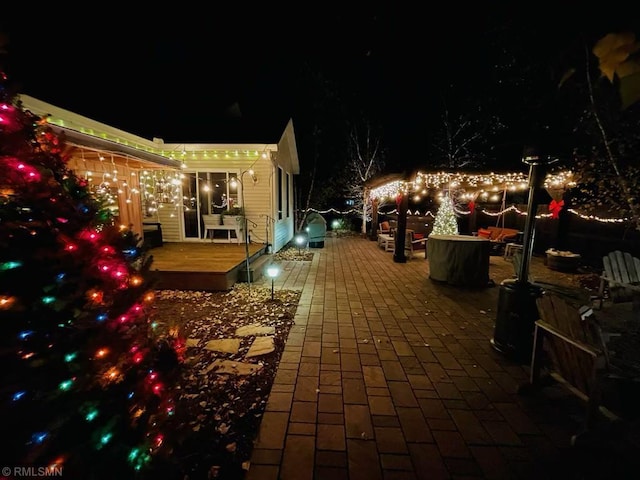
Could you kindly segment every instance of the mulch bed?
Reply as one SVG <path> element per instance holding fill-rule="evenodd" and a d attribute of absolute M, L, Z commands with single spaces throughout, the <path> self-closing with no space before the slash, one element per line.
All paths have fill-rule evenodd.
<path fill-rule="evenodd" d="M 250 467 L 249 459 L 285 343 L 295 315 L 301 292 L 281 289 L 276 292 L 273 301 L 271 288 L 237 283 L 229 292 L 213 292 L 166 290 L 157 291 L 153 318 L 160 336 L 170 332 L 180 332 L 180 337 L 188 340 L 177 379 L 175 431 L 164 433 L 168 442 L 173 439 L 176 445 L 167 463 L 153 473 L 151 478 L 200 480 L 219 479 L 242 479 Z M 236 329 L 251 325 L 273 328 L 273 352 L 250 358 L 244 358 L 257 335 L 237 337 Z M 242 375 L 219 373 L 212 365 L 215 360 L 227 360 L 237 365 L 249 363 L 255 365 L 254 373 Z M 224 353 L 209 350 L 203 347 L 211 340 L 229 339 L 240 338 L 240 346 L 236 353 Z"/>
<path fill-rule="evenodd" d="M 273 255 L 274 260 L 283 261 L 312 261 L 313 259 L 314 253 L 305 248 L 303 249 L 299 249 L 295 247 L 285 247 Z"/>

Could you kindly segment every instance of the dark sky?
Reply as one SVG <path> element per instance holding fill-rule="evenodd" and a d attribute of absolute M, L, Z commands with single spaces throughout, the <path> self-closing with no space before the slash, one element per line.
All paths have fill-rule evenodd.
<path fill-rule="evenodd" d="M 346 11 L 322 4 L 306 4 L 284 10 L 243 5 L 225 10 L 214 4 L 195 7 L 179 1 L 168 8 L 158 5 L 135 14 L 130 7 L 105 4 L 72 11 L 57 3 L 44 8 L 27 3 L 12 15 L 2 15 L 0 30 L 8 34 L 9 74 L 26 94 L 149 139 L 159 136 L 167 142 L 190 143 L 276 142 L 289 118 L 293 118 L 298 138 L 307 141 L 326 99 L 323 85 L 338 94 L 334 104 L 350 112 L 352 102 L 368 109 L 381 122 L 392 161 L 399 165 L 420 165 L 422 158 L 430 122 L 438 115 L 444 89 L 453 84 L 467 92 L 490 77 L 500 35 L 515 35 L 514 42 L 537 42 L 543 50 L 580 29 L 593 30 L 600 22 L 608 28 L 632 15 L 609 4 L 596 12 L 577 2 L 523 4 L 519 2 L 450 2 L 436 6 L 427 3 L 389 8 L 367 6 Z"/>

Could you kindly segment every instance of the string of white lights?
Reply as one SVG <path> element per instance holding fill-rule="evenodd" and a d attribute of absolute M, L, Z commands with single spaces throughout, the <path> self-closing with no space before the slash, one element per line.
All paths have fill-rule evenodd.
<path fill-rule="evenodd" d="M 574 209 L 567 209 L 568 212 L 585 220 L 589 220 L 598 221 L 604 223 L 623 223 L 629 221 L 629 218 L 605 218 L 592 215 L 586 215 L 580 213 Z M 526 216 L 527 212 L 519 209 L 514 205 L 512 205 L 500 211 L 491 211 L 484 209 L 477 209 L 481 213 L 489 216 L 496 217 L 502 215 L 510 211 L 515 211 L 518 215 Z M 413 213 L 409 210 L 407 210 L 408 215 L 423 216 L 430 216 L 434 218 L 436 217 L 430 210 L 422 214 L 417 210 Z M 454 208 L 457 214 L 468 215 L 472 213 L 471 211 L 464 211 Z M 395 209 L 390 211 L 382 213 L 382 215 L 397 215 L 398 211 Z M 536 215 L 536 218 L 544 218 L 551 217 L 552 213 L 550 213 Z"/>

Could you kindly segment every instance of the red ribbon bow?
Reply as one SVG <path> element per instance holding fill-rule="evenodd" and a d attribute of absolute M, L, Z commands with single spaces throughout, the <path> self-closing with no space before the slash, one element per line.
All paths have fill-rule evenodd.
<path fill-rule="evenodd" d="M 473 214 L 475 209 L 475 203 L 472 199 L 468 204 L 469 209 L 471 214 Z"/>
<path fill-rule="evenodd" d="M 556 201 L 557 200 L 552 200 L 549 205 L 549 210 L 551 213 L 551 218 L 558 218 L 559 214 L 562 209 L 564 205 L 564 200 Z"/>

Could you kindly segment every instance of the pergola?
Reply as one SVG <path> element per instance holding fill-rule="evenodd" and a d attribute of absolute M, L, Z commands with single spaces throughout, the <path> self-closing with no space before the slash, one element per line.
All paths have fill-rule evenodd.
<path fill-rule="evenodd" d="M 529 188 L 529 174 L 521 172 L 494 173 L 458 172 L 427 172 L 417 171 L 408 177 L 401 174 L 391 174 L 373 179 L 366 184 L 365 201 L 372 205 L 372 225 L 378 224 L 378 207 L 384 200 L 394 200 L 397 206 L 398 218 L 397 227 L 398 233 L 396 241 L 400 243 L 395 250 L 394 261 L 404 263 L 404 240 L 407 220 L 408 202 L 411 196 L 423 196 L 433 192 L 438 196 L 447 195 L 453 192 L 460 192 L 459 198 L 466 200 L 471 208 L 478 199 L 509 192 L 524 191 Z M 555 173 L 548 173 L 544 179 L 543 186 L 549 193 L 555 202 L 559 202 L 565 189 L 570 188 L 576 185 L 571 171 L 564 171 Z M 372 240 L 376 233 L 375 228 L 371 228 Z"/>

